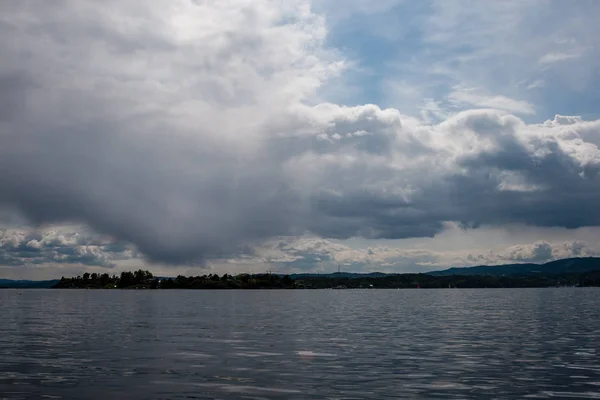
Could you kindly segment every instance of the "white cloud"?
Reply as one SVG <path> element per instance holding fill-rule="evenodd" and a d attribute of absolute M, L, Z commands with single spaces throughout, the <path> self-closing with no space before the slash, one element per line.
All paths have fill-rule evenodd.
<path fill-rule="evenodd" d="M 290 1 L 285 8 L 269 1 L 177 2 L 165 1 L 148 3 L 132 2 L 94 3 L 66 2 L 65 7 L 25 3 L 2 3 L 0 17 L 0 102 L 13 108 L 0 112 L 0 202 L 19 208 L 35 224 L 75 221 L 129 244 L 117 249 L 109 243 L 91 243 L 66 233 L 27 237 L 6 236 L 5 242 L 23 253 L 9 256 L 16 260 L 112 264 L 137 258 L 136 247 L 155 262 L 181 264 L 207 261 L 212 264 L 267 265 L 271 263 L 295 263 L 299 269 L 321 264 L 362 260 L 376 267 L 436 265 L 440 256 L 424 250 L 351 249 L 331 240 L 352 238 L 393 239 L 436 236 L 453 220 L 464 227 L 503 226 L 508 223 L 572 228 L 600 225 L 598 212 L 600 156 L 600 123 L 560 116 L 544 124 L 529 124 L 512 114 L 534 114 L 533 105 L 485 90 L 456 89 L 449 98 L 462 105 L 497 109 L 469 110 L 450 115 L 429 104 L 430 120 L 425 123 L 394 108 L 383 108 L 372 104 L 349 106 L 316 101 L 319 87 L 342 71 L 346 62 L 325 45 L 325 18 L 312 12 L 305 1 Z M 256 258 L 250 250 L 273 237 L 315 235 L 328 239 L 307 239 L 292 250 L 285 243 Z M 441 34 L 431 40 L 444 44 L 449 39 Z M 45 249 L 58 252 L 36 255 L 32 252 Z M 409 93 L 411 84 L 399 88 Z M 56 249 L 73 251 L 67 256 Z"/>
<path fill-rule="evenodd" d="M 545 87 L 546 85 L 545 81 L 540 79 L 537 79 L 529 84 L 526 88 L 527 90 L 531 90 Z"/>
<path fill-rule="evenodd" d="M 479 107 L 491 108 L 508 111 L 518 114 L 523 114 L 528 115 L 535 114 L 535 110 L 532 105 L 525 101 L 521 101 L 498 95 L 489 95 L 483 94 L 474 89 L 460 89 L 452 92 L 448 96 L 451 101 L 458 104 Z"/>
<path fill-rule="evenodd" d="M 543 64 L 547 64 L 559 62 L 579 58 L 584 54 L 582 52 L 578 53 L 570 53 L 554 52 L 546 54 L 539 59 L 539 62 Z"/>
<path fill-rule="evenodd" d="M 339 265 L 343 271 L 356 272 L 372 272 L 376 271 L 392 273 L 423 272 L 459 266 L 490 265 L 525 262 L 539 263 L 562 258 L 600 256 L 600 243 L 590 243 L 577 239 L 527 242 L 505 246 L 500 245 L 493 249 L 473 249 L 479 245 L 491 241 L 503 243 L 501 237 L 491 237 L 489 231 L 475 233 L 460 243 L 456 243 L 456 234 L 451 239 L 445 235 L 429 240 L 443 242 L 452 241 L 450 248 L 434 250 L 432 244 L 413 245 L 409 248 L 394 247 L 402 242 L 388 240 L 386 244 L 376 241 L 368 241 L 360 247 L 349 243 L 310 236 L 272 238 L 233 258 L 213 258 L 203 265 L 166 266 L 159 263 L 149 263 L 130 244 L 113 242 L 108 238 L 90 234 L 83 227 L 65 226 L 53 226 L 43 230 L 27 229 L 4 231 L 0 238 L 0 274 L 4 277 L 19 279 L 41 279 L 80 275 L 86 272 L 93 272 L 117 274 L 121 271 L 141 268 L 148 269 L 161 276 L 192 275 L 203 273 L 233 274 L 244 272 L 260 273 L 270 270 L 283 273 L 323 272 L 328 273 L 336 271 Z"/>
<path fill-rule="evenodd" d="M 595 247 L 583 241 L 572 240 L 563 242 L 549 242 L 542 240 L 531 243 L 519 244 L 494 250 L 484 250 L 480 251 L 466 250 L 437 251 L 423 248 L 403 249 L 382 245 L 359 248 L 353 247 L 334 241 L 310 237 L 288 237 L 271 241 L 256 249 L 257 258 L 254 262 L 261 262 L 265 265 L 274 264 L 281 272 L 335 272 L 339 264 L 342 270 L 350 272 L 424 272 L 454 267 L 530 262 L 542 263 L 562 258 L 596 256 L 600 255 L 600 246 Z"/>
<path fill-rule="evenodd" d="M 398 13 L 411 16 L 409 23 L 397 24 L 397 32 L 404 32 L 407 26 L 415 26 L 408 39 L 402 35 L 396 35 L 395 43 L 383 42 L 390 55 L 379 72 L 382 76 L 385 103 L 417 116 L 413 106 L 431 98 L 441 101 L 455 90 L 456 85 L 480 88 L 484 98 L 467 98 L 466 102 L 480 106 L 484 102 L 495 108 L 502 108 L 532 116 L 534 108 L 538 114 L 556 113 L 556 105 L 583 108 L 591 115 L 596 115 L 589 104 L 581 104 L 580 96 L 594 90 L 600 59 L 595 40 L 600 34 L 596 20 L 600 7 L 594 1 L 578 8 L 556 0 L 507 1 L 488 3 L 475 1 L 442 0 L 429 2 L 426 8 L 408 1 Z M 387 82 L 397 80 L 416 90 L 396 94 L 397 88 Z M 445 111 L 452 111 L 452 107 L 445 107 Z M 548 24 L 549 20 L 561 22 Z"/>
<path fill-rule="evenodd" d="M 556 114 L 553 120 L 547 120 L 544 124 L 548 126 L 573 125 L 576 124 L 581 124 L 584 122 L 580 116 L 565 116 L 557 114 Z"/>
<path fill-rule="evenodd" d="M 482 253 L 469 254 L 468 259 L 473 260 L 477 260 L 477 264 L 487 264 L 492 265 L 499 264 L 529 262 L 534 263 L 543 263 L 558 259 L 577 257 L 587 257 L 600 255 L 600 248 L 597 246 L 592 246 L 585 242 L 573 240 L 551 243 L 547 241 L 541 240 L 533 243 L 514 245 L 501 250 Z"/>
<path fill-rule="evenodd" d="M 0 231 L 0 267 L 5 266 L 21 267 L 25 266 L 46 265 L 76 264 L 84 266 L 101 267 L 113 267 L 117 261 L 142 257 L 131 244 L 118 242 L 108 237 L 92 233 L 81 227 L 76 228 L 67 226 L 61 227 L 49 227 L 42 229 L 21 228 L 17 229 L 11 228 Z"/>

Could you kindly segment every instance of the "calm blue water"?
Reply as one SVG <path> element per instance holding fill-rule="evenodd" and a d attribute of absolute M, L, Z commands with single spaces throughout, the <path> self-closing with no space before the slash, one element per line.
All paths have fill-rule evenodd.
<path fill-rule="evenodd" d="M 34 290 L 0 290 L 0 399 L 298 399 L 485 398 L 600 398 L 600 289 L 566 288 L 562 289 L 473 290 L 171 291 Z"/>

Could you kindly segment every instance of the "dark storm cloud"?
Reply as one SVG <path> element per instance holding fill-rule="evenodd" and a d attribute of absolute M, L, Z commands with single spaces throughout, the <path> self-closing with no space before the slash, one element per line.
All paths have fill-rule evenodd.
<path fill-rule="evenodd" d="M 599 153 L 596 145 L 600 127 L 578 120 L 565 127 L 558 118 L 543 125 L 527 125 L 517 118 L 486 110 L 464 112 L 436 126 L 423 125 L 393 109 L 382 110 L 374 105 L 345 107 L 329 104 L 307 107 L 308 99 L 336 67 L 336 60 L 321 45 L 324 33 L 320 18 L 296 10 L 307 26 L 281 24 L 281 15 L 261 9 L 242 14 L 229 9 L 181 2 L 181 10 L 166 3 L 113 2 L 110 7 L 93 3 L 65 2 L 63 8 L 42 9 L 29 2 L 0 5 L 0 56 L 0 202 L 19 209 L 34 223 L 74 221 L 133 244 L 153 261 L 177 263 L 248 253 L 248 245 L 275 236 L 309 232 L 326 237 L 403 238 L 434 235 L 442 230 L 445 221 L 458 221 L 465 226 L 500 225 L 510 222 L 569 228 L 600 225 Z M 117 245 L 71 247 L 30 239 L 18 248 L 3 248 L 4 255 L 20 252 L 18 257 L 39 260 L 36 252 L 55 255 L 65 262 L 112 263 L 111 253 L 121 253 Z M 262 3 L 248 7 L 268 7 Z"/>
<path fill-rule="evenodd" d="M 458 143 L 460 147 L 449 154 L 442 141 L 436 156 L 408 162 L 392 174 L 390 164 L 387 172 L 379 174 L 379 181 L 375 174 L 349 173 L 350 177 L 359 177 L 353 186 L 350 182 L 342 187 L 343 172 L 325 173 L 321 183 L 330 189 L 313 195 L 313 210 L 323 216 L 314 220 L 313 231 L 326 236 L 341 238 L 360 236 L 371 238 L 402 238 L 434 235 L 442 230 L 444 221 L 457 221 L 465 227 L 477 228 L 482 225 L 500 226 L 509 223 L 523 223 L 537 226 L 574 228 L 600 225 L 600 210 L 595 204 L 600 198 L 600 180 L 595 172 L 600 165 L 600 154 L 595 146 L 582 140 L 575 127 L 568 131 L 557 122 L 550 126 L 525 125 L 514 117 L 501 117 L 496 112 L 472 111 L 457 116 L 453 122 L 460 122 L 444 132 L 449 147 Z M 437 168 L 440 162 L 445 163 L 449 156 L 453 162 L 445 168 Z M 365 170 L 370 167 L 363 157 L 362 163 Z M 364 175 L 378 184 L 369 184 Z"/>

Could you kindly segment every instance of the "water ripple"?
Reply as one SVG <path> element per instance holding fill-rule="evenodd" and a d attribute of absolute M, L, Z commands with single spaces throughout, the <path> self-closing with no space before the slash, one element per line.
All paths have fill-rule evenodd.
<path fill-rule="evenodd" d="M 0 399 L 255 399 L 404 399 L 427 398 L 466 399 L 473 398 L 600 399 L 600 307 L 599 289 L 530 289 L 526 290 L 228 291 L 98 291 L 54 290 L 0 291 Z"/>

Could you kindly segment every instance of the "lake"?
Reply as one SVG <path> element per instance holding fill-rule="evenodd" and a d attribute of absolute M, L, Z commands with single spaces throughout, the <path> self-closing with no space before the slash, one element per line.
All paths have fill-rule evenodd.
<path fill-rule="evenodd" d="M 555 288 L 551 289 L 439 290 L 304 290 L 225 291 L 31 290 L 0 290 L 0 399 L 272 399 L 561 398 L 600 399 L 600 288 Z"/>

